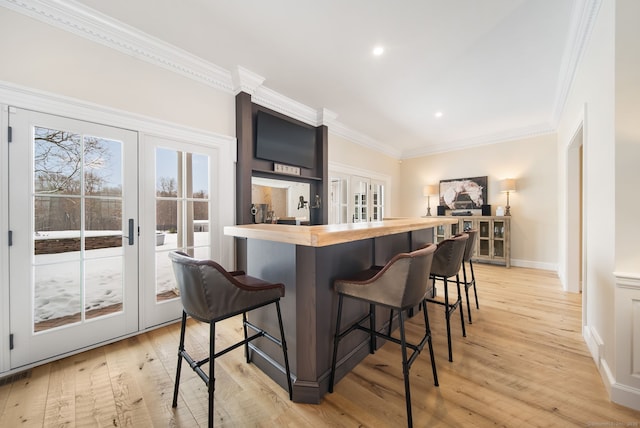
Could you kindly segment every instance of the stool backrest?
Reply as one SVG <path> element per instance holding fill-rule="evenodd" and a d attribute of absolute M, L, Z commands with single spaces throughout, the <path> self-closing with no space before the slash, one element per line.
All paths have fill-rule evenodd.
<path fill-rule="evenodd" d="M 469 238 L 469 234 L 463 233 L 454 236 L 454 237 L 444 240 L 437 244 L 437 248 L 434 255 L 431 273 L 435 275 L 448 278 L 457 274 L 460 270 L 466 246 L 466 243 Z"/>
<path fill-rule="evenodd" d="M 428 279 L 434 252 L 436 248 L 435 244 L 430 244 L 425 247 L 408 253 L 400 253 L 395 256 L 372 275 L 365 274 L 365 279 L 354 278 L 336 281 L 336 291 L 377 304 L 381 304 L 394 308 L 400 308 L 404 309 L 415 306 L 421 303 L 427 293 L 430 283 Z"/>
<path fill-rule="evenodd" d="M 182 252 L 175 251 L 169 253 L 169 257 L 172 261 L 175 276 L 184 310 L 187 314 L 200 321 L 209 322 L 220 315 L 220 308 L 216 308 L 215 302 L 221 300 L 211 295 L 211 290 L 204 286 L 204 278 L 206 274 L 209 277 L 208 282 L 212 285 L 225 282 L 227 280 L 221 272 L 225 270 L 213 261 L 206 262 L 201 260 L 195 259 Z"/>
<path fill-rule="evenodd" d="M 255 284 L 239 282 L 240 278 L 255 282 L 259 280 L 243 275 L 236 278 L 217 263 L 211 260 L 201 260 L 192 258 L 186 254 L 179 251 L 171 251 L 168 256 L 172 261 L 174 271 L 184 311 L 192 317 L 204 322 L 209 322 L 224 318 L 236 313 L 240 313 L 249 308 L 270 299 L 276 299 L 284 295 L 284 289 L 282 284 L 269 284 L 261 282 L 259 287 Z"/>
<path fill-rule="evenodd" d="M 473 229 L 465 231 L 465 232 L 469 237 L 466 243 L 463 259 L 466 263 L 470 260 L 473 254 L 475 248 L 475 244 L 477 237 L 477 230 Z"/>
<path fill-rule="evenodd" d="M 410 262 L 409 271 L 407 275 L 405 290 L 400 307 L 406 308 L 415 306 L 421 303 L 425 296 L 432 286 L 429 280 L 429 276 L 436 247 L 436 244 L 428 244 L 427 246 L 409 253 L 407 255 Z"/>

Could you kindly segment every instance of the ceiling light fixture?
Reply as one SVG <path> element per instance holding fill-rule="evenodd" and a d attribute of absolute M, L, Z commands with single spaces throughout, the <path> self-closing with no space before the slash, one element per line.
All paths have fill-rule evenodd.
<path fill-rule="evenodd" d="M 375 56 L 379 56 L 383 54 L 384 52 L 384 47 L 380 46 L 377 46 L 373 48 L 373 55 Z"/>
<path fill-rule="evenodd" d="M 443 115 L 444 114 L 440 111 L 437 112 L 433 115 L 437 118 L 441 118 Z"/>

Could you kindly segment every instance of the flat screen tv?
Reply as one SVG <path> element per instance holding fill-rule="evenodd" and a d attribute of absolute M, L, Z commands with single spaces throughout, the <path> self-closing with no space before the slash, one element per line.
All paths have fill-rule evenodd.
<path fill-rule="evenodd" d="M 284 164 L 298 166 L 311 169 L 315 166 L 315 129 L 295 124 L 262 111 L 258 111 L 256 123 L 256 149 L 255 156 L 258 158 Z"/>

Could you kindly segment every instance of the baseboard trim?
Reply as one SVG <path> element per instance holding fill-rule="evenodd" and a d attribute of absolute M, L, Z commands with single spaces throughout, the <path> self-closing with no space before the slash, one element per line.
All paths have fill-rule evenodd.
<path fill-rule="evenodd" d="M 558 264 L 556 263 L 541 262 L 535 261 L 526 260 L 518 259 L 511 259 L 511 266 L 527 268 L 532 268 L 536 269 L 547 270 L 557 272 L 558 270 Z"/>
<path fill-rule="evenodd" d="M 636 410 L 640 411 L 640 389 L 617 383 L 616 383 L 611 386 L 610 395 L 611 401 L 626 407 Z"/>

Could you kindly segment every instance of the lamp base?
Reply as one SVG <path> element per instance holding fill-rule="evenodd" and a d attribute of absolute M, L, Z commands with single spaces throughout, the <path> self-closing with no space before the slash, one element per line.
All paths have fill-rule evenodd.
<path fill-rule="evenodd" d="M 505 206 L 505 211 L 504 215 L 506 216 L 510 216 L 511 215 L 510 212 L 510 206 L 508 205 Z"/>
<path fill-rule="evenodd" d="M 431 212 L 430 207 L 428 207 L 427 210 L 426 216 L 430 216 L 432 215 Z"/>

